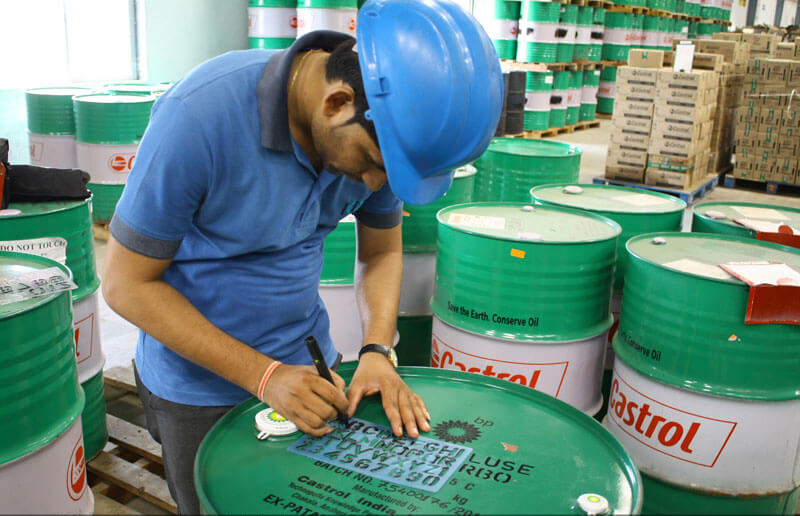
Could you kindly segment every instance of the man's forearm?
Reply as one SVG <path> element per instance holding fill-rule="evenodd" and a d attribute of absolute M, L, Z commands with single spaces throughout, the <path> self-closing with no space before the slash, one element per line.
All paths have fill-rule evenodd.
<path fill-rule="evenodd" d="M 402 275 L 402 252 L 391 251 L 372 255 L 365 260 L 358 263 L 356 269 L 356 291 L 358 304 L 361 315 L 363 331 L 363 340 L 362 344 L 375 343 L 387 345 L 393 345 Z"/>

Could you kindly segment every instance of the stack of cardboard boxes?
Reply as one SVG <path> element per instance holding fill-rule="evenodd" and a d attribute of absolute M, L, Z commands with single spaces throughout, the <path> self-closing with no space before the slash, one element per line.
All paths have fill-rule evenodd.
<path fill-rule="evenodd" d="M 791 60 L 752 58 L 748 65 L 740 106 L 737 110 L 736 149 L 734 177 L 758 181 L 800 184 L 800 162 L 797 157 L 800 153 L 800 95 L 800 60 Z"/>
<path fill-rule="evenodd" d="M 654 104 L 657 94 L 656 82 L 664 52 L 656 51 L 649 51 L 637 62 L 633 60 L 632 64 L 647 64 L 640 61 L 650 58 L 652 62 L 657 62 L 657 66 L 650 67 L 640 66 L 620 66 L 617 70 L 616 94 L 612 119 L 613 124 L 606 165 L 606 177 L 629 181 L 642 182 L 645 174 L 652 122 L 654 114 Z M 660 54 L 659 61 L 653 60 Z"/>
<path fill-rule="evenodd" d="M 690 72 L 674 72 L 670 70 L 659 70 L 657 85 L 658 94 L 655 104 L 655 109 L 649 149 L 648 166 L 645 177 L 646 184 L 675 186 L 686 189 L 698 179 L 705 178 L 708 168 L 718 89 L 719 74 L 712 70 L 694 70 Z"/>

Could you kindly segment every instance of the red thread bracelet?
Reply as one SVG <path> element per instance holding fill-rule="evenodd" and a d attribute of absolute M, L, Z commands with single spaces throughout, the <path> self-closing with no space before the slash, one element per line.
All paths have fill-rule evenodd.
<path fill-rule="evenodd" d="M 282 365 L 282 363 L 276 360 L 271 363 L 266 370 L 260 381 L 259 386 L 257 392 L 257 396 L 259 400 L 263 401 L 263 393 L 270 378 L 278 366 Z"/>

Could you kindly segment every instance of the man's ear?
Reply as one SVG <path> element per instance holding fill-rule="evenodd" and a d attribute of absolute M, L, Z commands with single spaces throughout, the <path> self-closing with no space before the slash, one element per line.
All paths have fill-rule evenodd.
<path fill-rule="evenodd" d="M 341 111 L 354 103 L 354 93 L 351 87 L 344 86 L 339 86 L 328 91 L 323 103 L 323 112 L 325 116 L 330 117 L 334 116 L 340 113 Z"/>

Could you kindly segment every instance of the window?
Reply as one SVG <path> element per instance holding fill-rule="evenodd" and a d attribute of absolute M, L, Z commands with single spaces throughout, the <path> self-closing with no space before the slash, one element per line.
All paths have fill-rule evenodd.
<path fill-rule="evenodd" d="M 102 82 L 136 78 L 133 0 L 0 0 L 0 48 L 4 49 L 0 79 L 0 89 L 23 88 L 92 82 Z"/>

